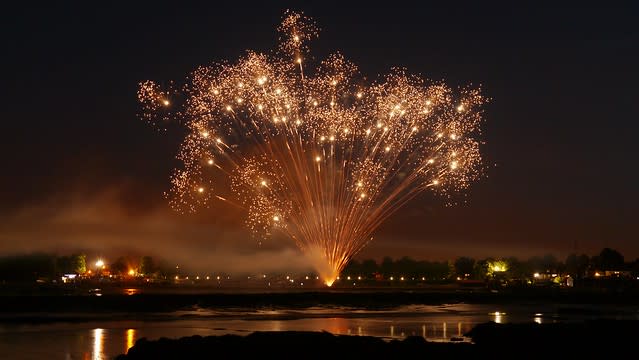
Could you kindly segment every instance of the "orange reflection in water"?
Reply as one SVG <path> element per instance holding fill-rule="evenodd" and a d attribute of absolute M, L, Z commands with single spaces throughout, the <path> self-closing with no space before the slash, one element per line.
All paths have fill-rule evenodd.
<path fill-rule="evenodd" d="M 454 323 L 449 327 L 448 323 L 444 321 L 445 322 L 439 323 L 425 323 L 421 325 L 421 336 L 425 339 L 430 340 L 439 339 L 444 340 L 448 340 L 452 337 L 456 336 L 461 337 L 468 331 L 473 327 L 472 323 L 456 322 L 456 329 L 453 327 Z M 391 336 L 394 336 L 393 331 L 393 327 L 391 327 Z M 413 335 L 417 334 L 417 331 L 413 331 Z"/>
<path fill-rule="evenodd" d="M 127 288 L 123 290 L 126 295 L 135 295 L 140 293 L 140 289 L 134 288 Z"/>
<path fill-rule="evenodd" d="M 125 353 L 127 353 L 130 348 L 133 347 L 134 343 L 135 343 L 136 331 L 135 329 L 129 329 L 127 330 L 126 331 L 126 344 Z"/>
<path fill-rule="evenodd" d="M 325 318 L 321 323 L 321 329 L 329 332 L 333 334 L 345 334 L 351 329 L 348 329 L 348 321 L 343 318 Z"/>

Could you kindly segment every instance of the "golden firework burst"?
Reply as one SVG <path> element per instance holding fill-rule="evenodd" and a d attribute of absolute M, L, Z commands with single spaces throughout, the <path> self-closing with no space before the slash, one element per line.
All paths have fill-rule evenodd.
<path fill-rule="evenodd" d="M 478 176 L 481 160 L 477 136 L 482 119 L 482 106 L 486 101 L 479 89 L 466 88 L 455 91 L 441 82 L 429 82 L 402 69 L 395 69 L 375 82 L 367 83 L 359 73 L 357 66 L 338 53 L 310 68 L 306 67 L 310 40 L 317 36 L 317 29 L 311 20 L 299 13 L 287 13 L 280 28 L 280 47 L 271 54 L 249 52 L 238 61 L 197 68 L 181 90 L 164 88 L 151 81 L 142 82 L 138 93 L 145 119 L 157 124 L 163 119 L 177 119 L 189 129 L 177 158 L 184 164 L 172 176 L 171 203 L 176 209 L 192 211 L 214 199 L 228 201 L 224 189 L 231 189 L 248 214 L 246 223 L 256 233 L 269 234 L 278 229 L 292 239 L 309 258 L 327 285 L 332 284 L 348 261 L 364 247 L 377 227 L 397 209 L 421 192 L 431 190 L 442 193 L 463 189 Z M 226 187 L 218 183 L 223 178 L 230 179 Z M 172 99 L 182 94 L 183 102 Z"/>

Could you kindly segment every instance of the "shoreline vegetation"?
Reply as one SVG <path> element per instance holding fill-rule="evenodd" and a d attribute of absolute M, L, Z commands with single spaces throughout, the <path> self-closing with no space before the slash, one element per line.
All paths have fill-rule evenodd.
<path fill-rule="evenodd" d="M 419 336 L 410 336 L 404 339 L 386 341 L 378 337 L 346 335 L 336 335 L 326 332 L 255 332 L 245 336 L 234 335 L 212 336 L 194 336 L 175 339 L 162 338 L 152 341 L 142 338 L 125 354 L 117 355 L 116 360 L 159 359 L 188 359 L 211 358 L 228 355 L 233 357 L 256 356 L 281 359 L 302 357 L 315 359 L 340 358 L 402 358 L 443 355 L 456 357 L 472 355 L 501 358 L 507 355 L 519 358 L 554 358 L 579 355 L 591 358 L 596 354 L 608 355 L 625 353 L 634 349 L 639 327 L 639 320 L 589 320 L 582 323 L 520 324 L 497 324 L 493 322 L 479 324 L 466 334 L 473 342 L 455 341 L 454 337 L 450 342 L 430 342 Z"/>
<path fill-rule="evenodd" d="M 571 254 L 563 261 L 550 254 L 531 257 L 525 260 L 512 257 L 478 259 L 462 256 L 452 259 L 440 261 L 417 260 L 407 256 L 395 259 L 386 256 L 380 263 L 373 259 L 351 260 L 335 280 L 332 286 L 344 288 L 376 286 L 394 287 L 467 284 L 487 286 L 491 288 L 512 287 L 572 287 L 579 288 L 614 287 L 622 289 L 639 289 L 639 259 L 627 261 L 623 255 L 614 249 L 605 248 L 598 254 L 594 256 Z M 161 287 L 188 286 L 248 287 L 302 289 L 324 287 L 324 280 L 313 270 L 286 272 L 237 271 L 228 273 L 222 269 L 192 269 L 189 264 L 177 264 L 169 259 L 127 255 L 109 259 L 77 253 L 66 256 L 55 254 L 34 253 L 0 256 L 0 291 L 7 285 L 25 285 L 37 283 L 42 288 L 54 288 L 60 285 L 115 284 L 125 284 L 132 285 L 146 283 Z"/>

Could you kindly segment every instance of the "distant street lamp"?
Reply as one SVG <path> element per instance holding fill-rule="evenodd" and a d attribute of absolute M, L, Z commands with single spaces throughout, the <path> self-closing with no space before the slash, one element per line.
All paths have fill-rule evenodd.
<path fill-rule="evenodd" d="M 97 268 L 102 268 L 104 267 L 104 263 L 103 260 L 99 259 L 100 260 L 97 260 L 95 264 Z"/>

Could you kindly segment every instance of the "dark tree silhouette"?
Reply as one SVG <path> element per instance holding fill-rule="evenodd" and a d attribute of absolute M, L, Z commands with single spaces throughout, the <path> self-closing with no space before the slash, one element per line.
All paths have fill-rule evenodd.
<path fill-rule="evenodd" d="M 567 273 L 576 278 L 580 279 L 584 277 L 589 266 L 590 261 L 588 256 L 584 254 L 578 256 L 575 254 L 571 254 L 566 258 L 565 263 L 565 269 Z"/>
<path fill-rule="evenodd" d="M 129 267 L 127 259 L 124 257 L 119 257 L 116 261 L 111 264 L 110 267 L 112 272 L 118 274 L 125 274 L 128 270 Z"/>
<path fill-rule="evenodd" d="M 613 249 L 609 248 L 604 248 L 599 255 L 599 265 L 602 270 L 619 270 L 623 268 L 624 264 L 624 258 L 622 254 L 617 251 Z"/>
<path fill-rule="evenodd" d="M 475 264 L 475 259 L 467 257 L 460 257 L 455 260 L 454 265 L 456 275 L 463 278 L 466 277 L 466 274 L 472 274 Z"/>
<path fill-rule="evenodd" d="M 143 256 L 141 260 L 139 273 L 140 272 L 141 274 L 148 275 L 153 274 L 156 270 L 156 268 L 152 257 L 150 256 Z"/>
<path fill-rule="evenodd" d="M 362 275 L 366 277 L 367 278 L 374 278 L 375 274 L 379 272 L 379 268 L 377 264 L 374 260 L 370 259 L 366 260 L 363 260 L 361 264 L 361 269 Z"/>

